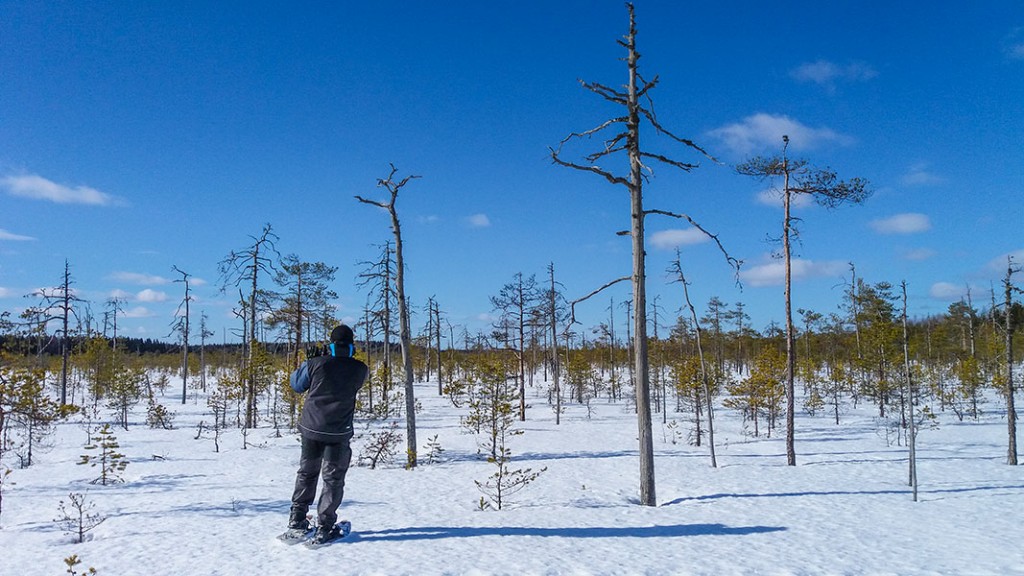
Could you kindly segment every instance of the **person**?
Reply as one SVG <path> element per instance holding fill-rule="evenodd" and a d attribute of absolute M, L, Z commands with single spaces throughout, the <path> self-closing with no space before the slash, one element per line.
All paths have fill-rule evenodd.
<path fill-rule="evenodd" d="M 318 477 L 322 473 L 324 483 L 317 506 L 318 527 L 313 537 L 314 542 L 321 543 L 338 537 L 337 512 L 344 494 L 345 478 L 352 456 L 350 441 L 353 435 L 353 423 L 357 394 L 367 378 L 368 366 L 354 357 L 354 334 L 350 327 L 343 324 L 332 329 L 328 354 L 309 358 L 291 375 L 290 384 L 297 393 L 307 393 L 299 424 L 301 439 L 301 456 L 296 478 L 288 524 L 290 530 L 308 531 L 310 526 L 306 516 L 316 493 Z"/>

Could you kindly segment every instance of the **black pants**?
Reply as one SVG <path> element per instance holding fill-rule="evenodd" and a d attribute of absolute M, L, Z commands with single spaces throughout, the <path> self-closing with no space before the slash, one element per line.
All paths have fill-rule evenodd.
<path fill-rule="evenodd" d="M 337 522 L 337 510 L 343 500 L 345 477 L 351 461 L 352 453 L 348 441 L 340 443 L 323 443 L 303 437 L 299 467 L 296 478 L 295 487 L 292 498 L 292 511 L 304 515 L 314 500 L 319 475 L 323 472 L 324 486 L 321 492 L 317 508 L 319 524 L 323 526 L 330 526 Z"/>

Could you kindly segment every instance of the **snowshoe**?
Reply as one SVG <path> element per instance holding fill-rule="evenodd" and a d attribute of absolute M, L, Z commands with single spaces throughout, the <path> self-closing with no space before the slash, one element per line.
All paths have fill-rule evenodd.
<path fill-rule="evenodd" d="M 283 533 L 277 536 L 278 540 L 286 544 L 291 545 L 306 541 L 312 536 L 314 535 L 315 527 L 307 525 L 307 527 L 303 528 L 290 528 Z"/>
<path fill-rule="evenodd" d="M 318 548 L 329 544 L 345 537 L 351 532 L 351 523 L 348 521 L 341 521 L 331 527 L 321 526 L 312 537 L 305 541 L 305 545 L 310 548 Z"/>

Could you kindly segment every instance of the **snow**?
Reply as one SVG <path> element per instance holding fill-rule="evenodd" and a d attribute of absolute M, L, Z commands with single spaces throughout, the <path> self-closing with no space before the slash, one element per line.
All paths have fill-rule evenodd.
<path fill-rule="evenodd" d="M 345 541 L 317 551 L 283 544 L 274 539 L 285 527 L 299 449 L 297 436 L 263 427 L 249 433 L 250 448 L 243 450 L 240 430 L 227 430 L 216 453 L 211 439 L 195 439 L 197 422 L 209 418 L 203 401 L 180 406 L 167 396 L 163 401 L 176 415 L 174 431 L 148 429 L 141 409 L 129 431 L 114 428 L 122 450 L 131 462 L 124 473 L 125 483 L 106 487 L 89 484 L 95 470 L 78 465 L 87 434 L 78 422 L 61 423 L 49 449 L 31 468 L 15 470 L 5 484 L 0 530 L 0 576 L 65 573 L 64 558 L 78 554 L 80 574 L 90 566 L 106 576 L 301 574 L 389 575 L 794 574 L 1024 574 L 1024 532 L 1019 515 L 1024 508 L 1024 467 L 1005 466 L 1006 425 L 994 398 L 979 422 L 959 422 L 950 414 L 940 414 L 940 428 L 921 432 L 918 443 L 920 502 L 913 502 L 907 482 L 907 448 L 888 444 L 870 406 L 847 410 L 839 427 L 827 415 L 797 417 L 797 467 L 787 467 L 783 439 L 745 436 L 737 412 L 719 408 L 716 421 L 719 468 L 711 468 L 707 448 L 672 442 L 673 431 L 654 414 L 658 507 L 638 506 L 637 418 L 626 404 L 594 400 L 591 409 L 569 403 L 558 427 L 545 403 L 535 397 L 522 435 L 511 440 L 514 466 L 548 470 L 513 498 L 515 505 L 502 511 L 477 509 L 481 494 L 473 480 L 485 481 L 494 467 L 478 456 L 476 439 L 458 425 L 464 412 L 436 394 L 436 383 L 418 384 L 420 446 L 436 434 L 444 450 L 441 461 L 405 471 L 400 461 L 382 468 L 352 467 L 340 516 L 353 522 L 353 532 Z M 106 519 L 78 545 L 53 520 L 69 492 L 84 493 Z M 685 437 L 689 417 L 670 412 Z M 360 422 L 365 434 L 384 424 Z M 357 456 L 366 437 L 353 443 Z"/>

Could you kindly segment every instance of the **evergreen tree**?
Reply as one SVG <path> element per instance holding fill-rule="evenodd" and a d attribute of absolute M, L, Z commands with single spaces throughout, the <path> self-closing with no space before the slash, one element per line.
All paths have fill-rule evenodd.
<path fill-rule="evenodd" d="M 108 423 L 103 425 L 93 437 L 91 443 L 84 448 L 94 453 L 82 455 L 78 464 L 93 467 L 99 467 L 99 476 L 90 482 L 94 484 L 106 485 L 125 482 L 121 475 L 129 463 L 124 454 L 119 452 L 120 446 Z"/>

